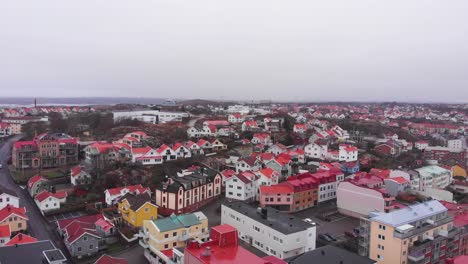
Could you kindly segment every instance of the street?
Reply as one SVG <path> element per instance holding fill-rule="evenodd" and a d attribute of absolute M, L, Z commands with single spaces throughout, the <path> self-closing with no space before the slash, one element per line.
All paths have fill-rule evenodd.
<path fill-rule="evenodd" d="M 21 138 L 21 136 L 15 136 L 1 143 L 0 152 L 0 161 L 3 167 L 0 171 L 0 185 L 6 189 L 15 192 L 20 200 L 20 206 L 26 207 L 27 215 L 29 219 L 28 224 L 28 230 L 31 235 L 39 240 L 49 240 L 53 242 L 57 248 L 61 249 L 63 253 L 69 261 L 69 263 L 74 263 L 67 249 L 55 230 L 55 226 L 51 225 L 40 212 L 33 199 L 29 194 L 28 191 L 15 184 L 8 169 L 7 161 L 11 153 L 11 148 L 13 143 Z"/>

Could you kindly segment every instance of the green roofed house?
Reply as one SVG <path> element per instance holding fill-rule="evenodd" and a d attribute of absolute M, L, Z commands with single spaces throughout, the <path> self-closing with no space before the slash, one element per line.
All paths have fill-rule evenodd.
<path fill-rule="evenodd" d="M 175 215 L 173 214 L 166 218 L 162 219 L 144 221 L 143 225 L 143 229 L 140 235 L 142 238 L 139 243 L 145 250 L 144 254 L 150 263 L 159 263 L 156 261 L 166 261 L 167 257 L 164 252 L 177 247 L 184 247 L 187 241 L 193 239 L 198 240 L 203 242 L 209 240 L 208 219 L 202 212 L 196 212 L 191 214 Z"/>

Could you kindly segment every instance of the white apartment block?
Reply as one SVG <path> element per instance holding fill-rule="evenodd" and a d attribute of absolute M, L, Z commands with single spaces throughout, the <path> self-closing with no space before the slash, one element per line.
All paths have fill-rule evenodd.
<path fill-rule="evenodd" d="M 225 183 L 225 195 L 227 199 L 230 199 L 244 201 L 254 200 L 256 195 L 256 182 L 257 176 L 250 172 L 236 174 L 227 179 Z"/>
<path fill-rule="evenodd" d="M 426 188 L 431 188 L 442 189 L 448 186 L 452 181 L 452 172 L 439 166 L 433 165 L 429 165 L 431 166 L 427 166 L 414 170 L 419 173 L 419 190 L 424 192 Z"/>
<path fill-rule="evenodd" d="M 272 208 L 255 208 L 242 202 L 236 202 L 222 206 L 221 219 L 221 223 L 231 225 L 237 229 L 239 234 L 239 238 L 261 251 L 269 255 L 273 255 L 282 259 L 293 257 L 315 249 L 316 231 L 316 226 L 305 222 L 300 218 L 284 213 Z"/>

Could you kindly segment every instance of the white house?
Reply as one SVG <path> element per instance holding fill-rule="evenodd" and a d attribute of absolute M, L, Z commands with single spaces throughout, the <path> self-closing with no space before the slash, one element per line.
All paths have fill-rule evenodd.
<path fill-rule="evenodd" d="M 311 158 L 319 159 L 323 159 L 325 158 L 327 153 L 328 153 L 328 146 L 326 145 L 321 145 L 314 143 L 312 143 L 305 146 L 304 150 L 306 157 Z"/>
<path fill-rule="evenodd" d="M 463 141 L 460 139 L 451 139 L 453 140 L 448 140 L 447 142 L 447 146 L 449 149 L 456 150 L 463 149 Z"/>
<path fill-rule="evenodd" d="M 162 160 L 165 161 L 175 160 L 177 159 L 177 155 L 175 151 L 167 145 L 164 144 L 160 146 L 156 151 L 160 157 L 161 156 L 162 156 Z"/>
<path fill-rule="evenodd" d="M 422 140 L 419 140 L 415 142 L 415 148 L 419 150 L 422 150 L 426 149 L 429 145 L 430 144 L 426 141 Z"/>
<path fill-rule="evenodd" d="M 246 120 L 248 121 L 244 121 L 242 124 L 241 130 L 244 131 L 255 131 L 259 129 L 258 123 L 254 120 Z"/>
<path fill-rule="evenodd" d="M 36 204 L 43 214 L 46 212 L 53 210 L 60 209 L 60 205 L 66 202 L 67 195 L 68 194 L 64 191 L 53 193 L 47 191 L 43 191 L 34 197 L 35 202 Z"/>
<path fill-rule="evenodd" d="M 271 143 L 271 138 L 269 134 L 263 133 L 255 133 L 252 138 L 251 143 L 257 145 L 255 144 L 260 144 L 267 145 Z"/>
<path fill-rule="evenodd" d="M 204 150 L 196 143 L 192 141 L 188 141 L 183 145 L 189 150 L 190 150 L 192 155 L 204 155 Z"/>
<path fill-rule="evenodd" d="M 7 190 L 1 187 L 0 188 L 0 210 L 7 206 L 8 204 L 17 208 L 19 208 L 19 199 L 14 192 Z"/>
<path fill-rule="evenodd" d="M 127 193 L 140 194 L 146 193 L 151 194 L 149 188 L 145 188 L 140 184 L 138 185 L 120 187 L 109 189 L 104 190 L 106 205 L 110 206 L 114 205 L 119 199 Z"/>
<path fill-rule="evenodd" d="M 202 137 L 206 135 L 204 131 L 205 130 L 200 130 L 195 127 L 191 127 L 187 129 L 187 134 L 189 138 L 197 138 Z"/>
<path fill-rule="evenodd" d="M 258 176 L 251 172 L 243 172 L 236 174 L 232 175 L 230 178 L 226 179 L 225 186 L 225 192 L 226 198 L 231 199 L 245 201 L 251 201 L 255 199 L 256 193 L 256 181 L 258 178 Z"/>
<path fill-rule="evenodd" d="M 161 164 L 163 161 L 162 155 L 156 150 L 148 146 L 149 147 L 136 148 L 132 148 L 131 150 L 132 162 L 139 162 L 143 164 L 144 165 L 150 165 Z"/>
<path fill-rule="evenodd" d="M 231 123 L 241 123 L 245 121 L 245 120 L 244 116 L 238 113 L 236 113 L 228 115 L 228 121 Z"/>
<path fill-rule="evenodd" d="M 221 223 L 230 225 L 236 228 L 239 234 L 239 238 L 252 246 L 268 255 L 273 255 L 282 259 L 293 257 L 315 249 L 316 233 L 316 226 L 305 222 L 300 218 L 268 207 L 263 209 L 252 207 L 242 202 L 236 202 L 221 206 Z"/>
<path fill-rule="evenodd" d="M 307 125 L 305 124 L 295 124 L 293 127 L 293 132 L 295 133 L 302 134 L 306 132 L 307 130 Z"/>
<path fill-rule="evenodd" d="M 452 181 L 452 174 L 451 170 L 448 170 L 439 166 L 433 165 L 429 165 L 431 166 L 426 166 L 421 168 L 415 169 L 419 174 L 420 183 L 419 190 L 424 192 L 426 188 L 435 188 L 442 189 L 448 186 Z"/>
<path fill-rule="evenodd" d="M 267 151 L 265 152 L 270 153 L 271 153 L 275 155 L 278 155 L 286 151 L 287 151 L 287 147 L 282 144 L 278 143 L 279 144 L 275 144 L 269 147 Z"/>
<path fill-rule="evenodd" d="M 265 168 L 254 172 L 259 178 L 257 179 L 255 187 L 255 200 L 259 200 L 260 196 L 259 189 L 260 191 L 260 186 L 268 186 L 275 185 L 279 183 L 279 178 L 280 174 L 271 168 Z"/>
<path fill-rule="evenodd" d="M 176 154 L 178 159 L 179 158 L 189 158 L 193 155 L 192 154 L 191 150 L 190 150 L 182 144 L 180 143 L 176 143 L 172 148 L 172 149 Z"/>
<path fill-rule="evenodd" d="M 343 181 L 344 179 L 344 175 L 343 173 L 339 173 L 327 171 L 323 171 L 325 172 L 320 172 L 312 174 L 314 178 L 318 180 L 319 181 L 318 192 L 318 203 L 330 200 L 336 198 L 336 191 L 339 183 Z"/>
<path fill-rule="evenodd" d="M 340 144 L 339 147 L 339 161 L 351 162 L 356 161 L 357 161 L 358 157 L 358 149 L 354 146 L 346 144 Z"/>
<path fill-rule="evenodd" d="M 247 158 L 241 158 L 236 164 L 236 172 L 253 171 L 255 171 L 261 168 L 261 161 L 254 157 L 249 157 Z"/>
<path fill-rule="evenodd" d="M 78 166 L 73 167 L 70 171 L 70 178 L 71 184 L 75 186 L 80 185 L 82 185 L 91 184 L 91 180 L 92 178 L 90 174 L 86 171 L 85 171 L 83 167 L 78 165 Z"/>

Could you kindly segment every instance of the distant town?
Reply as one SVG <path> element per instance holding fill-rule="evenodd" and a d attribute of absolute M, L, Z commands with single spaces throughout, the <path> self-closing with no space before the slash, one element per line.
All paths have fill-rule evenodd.
<path fill-rule="evenodd" d="M 364 103 L 280 103 L 267 100 L 247 102 L 200 100 L 102 99 L 83 100 L 75 104 L 65 99 L 53 102 L 39 99 L 0 100 L 0 179 L 0 263 L 157 264 L 214 264 L 218 263 L 281 264 L 427 264 L 468 264 L 468 152 L 466 136 L 468 132 L 468 104 Z"/>

